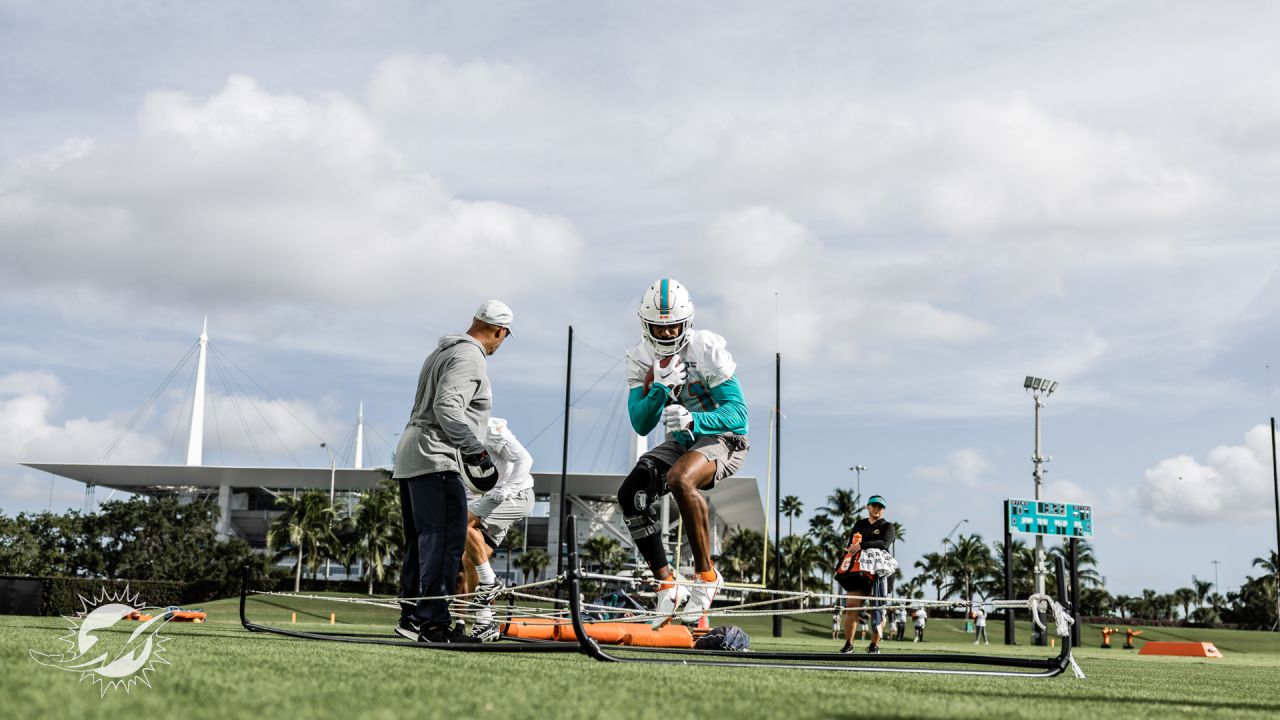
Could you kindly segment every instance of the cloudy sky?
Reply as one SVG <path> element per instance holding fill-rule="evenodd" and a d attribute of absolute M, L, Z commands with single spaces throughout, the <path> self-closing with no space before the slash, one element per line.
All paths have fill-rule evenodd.
<path fill-rule="evenodd" d="M 181 364 L 207 316 L 215 354 L 206 462 L 328 463 L 317 438 L 347 448 L 360 401 L 371 428 L 365 463 L 384 463 L 410 408 L 417 368 L 440 334 L 462 329 L 481 299 L 501 296 L 516 310 L 516 335 L 491 362 L 497 409 L 532 446 L 538 470 L 559 470 L 567 326 L 576 328 L 571 469 L 619 472 L 626 464 L 619 357 L 639 336 L 634 309 L 645 286 L 664 274 L 686 283 L 698 304 L 697 325 L 726 335 L 752 408 L 754 448 L 744 473 L 766 477 L 774 352 L 783 354 L 783 486 L 813 510 L 862 463 L 864 493 L 881 492 L 907 531 L 902 560 L 937 550 L 952 526 L 998 539 L 1002 498 L 1031 496 L 1032 402 L 1021 389 L 1028 373 L 1062 382 L 1043 412 L 1048 497 L 1097 507 L 1096 551 L 1112 592 L 1171 591 L 1199 575 L 1233 589 L 1275 543 L 1268 420 L 1280 407 L 1280 249 L 1275 189 L 1280 182 L 1280 6 L 1270 3 L 1071 2 L 587 3 L 232 2 L 203 5 L 9 0 L 0 4 L 0 436 L 0 509 L 7 513 L 81 506 L 83 487 L 17 466 L 18 461 L 182 462 L 191 364 Z"/>

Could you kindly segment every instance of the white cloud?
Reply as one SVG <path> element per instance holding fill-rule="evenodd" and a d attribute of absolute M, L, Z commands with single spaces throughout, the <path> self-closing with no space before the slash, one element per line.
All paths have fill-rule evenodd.
<path fill-rule="evenodd" d="M 1218 523 L 1223 521 L 1252 522 L 1269 517 L 1271 513 L 1271 440 L 1269 426 L 1258 425 L 1247 432 L 1244 445 L 1222 445 L 1211 450 L 1202 462 L 1191 456 L 1181 455 L 1165 459 L 1145 471 L 1139 493 L 1143 512 L 1157 521 L 1191 525 Z"/>
<path fill-rule="evenodd" d="M 1070 480 L 1050 478 L 1046 480 L 1043 487 L 1041 497 L 1050 499 L 1054 501 L 1078 504 L 1094 504 L 1092 492 Z"/>
<path fill-rule="evenodd" d="M 316 313 L 391 311 L 403 322 L 420 308 L 466 293 L 468 307 L 481 299 L 478 282 L 511 298 L 534 296 L 549 283 L 570 281 L 577 271 L 583 241 L 569 220 L 505 203 L 457 198 L 429 176 L 404 166 L 359 104 L 337 94 L 304 97 L 265 90 L 249 77 L 232 76 L 222 90 L 206 98 L 173 92 L 153 92 L 143 101 L 133 138 L 70 142 L 51 152 L 0 168 L 0 233 L 7 238 L 0 252 L 0 272 L 10 293 L 25 291 L 72 312 L 138 319 L 163 313 L 203 314 L 211 307 L 264 334 L 315 322 Z"/>
<path fill-rule="evenodd" d="M 935 465 L 919 466 L 912 471 L 916 477 L 942 483 L 958 483 L 966 487 L 973 488 L 978 486 L 981 479 L 992 471 L 993 467 L 984 450 L 976 448 L 960 448 L 949 453 L 944 463 Z"/>
<path fill-rule="evenodd" d="M 108 445 L 121 437 L 112 461 L 122 463 L 155 461 L 159 456 L 162 445 L 156 437 L 131 431 L 119 437 L 126 423 L 119 416 L 96 421 L 82 417 L 58 421 L 56 417 L 67 394 L 64 386 L 56 376 L 46 371 L 11 373 L 0 377 L 0 435 L 6 439 L 0 447 L 0 463 L 5 465 L 25 461 L 64 462 L 96 462 Z"/>
<path fill-rule="evenodd" d="M 1212 120 L 1221 138 L 1229 145 L 1245 153 L 1259 153 L 1273 156 L 1280 151 L 1280 72 L 1272 72 L 1245 79 L 1229 90 L 1218 102 Z"/>

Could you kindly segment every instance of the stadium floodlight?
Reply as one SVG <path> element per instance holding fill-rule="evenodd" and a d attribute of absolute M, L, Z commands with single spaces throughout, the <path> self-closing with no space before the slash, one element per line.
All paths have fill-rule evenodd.
<path fill-rule="evenodd" d="M 1044 399 L 1051 395 L 1060 384 L 1056 381 L 1031 376 L 1027 376 L 1024 382 L 1024 389 L 1034 398 L 1035 416 L 1035 428 L 1033 462 L 1034 497 L 1037 502 L 1041 499 L 1041 491 L 1044 471 L 1041 466 L 1052 459 L 1041 454 L 1040 409 L 1045 406 Z M 1044 594 L 1046 569 L 1043 537 L 1037 534 L 1036 541 L 1034 569 L 1035 589 L 1038 594 Z M 1033 632 L 1036 644 L 1041 645 L 1045 643 L 1044 632 Z"/>
<path fill-rule="evenodd" d="M 856 475 L 856 490 L 859 501 L 863 500 L 862 499 L 860 487 L 860 480 L 861 472 L 866 471 L 868 468 L 864 465 L 859 464 L 849 468 L 851 471 L 855 471 Z"/>
<path fill-rule="evenodd" d="M 327 442 L 321 442 L 320 447 L 326 450 L 328 456 L 330 472 L 330 490 L 329 495 L 330 507 L 331 513 L 334 509 L 335 484 L 336 466 L 333 454 Z M 329 559 L 326 559 L 325 578 L 326 580 L 330 579 L 331 573 L 331 564 Z M 334 515 L 330 514 L 330 522 L 332 523 L 334 519 Z"/>

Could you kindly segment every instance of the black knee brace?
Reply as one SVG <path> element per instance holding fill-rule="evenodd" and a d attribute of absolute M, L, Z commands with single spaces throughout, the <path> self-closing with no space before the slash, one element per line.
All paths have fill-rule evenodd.
<path fill-rule="evenodd" d="M 660 537 L 659 516 L 654 501 L 666 492 L 665 478 L 669 465 L 648 457 L 642 457 L 624 481 L 619 490 L 618 501 L 624 516 L 624 521 L 638 550 L 655 572 L 668 564 Z"/>

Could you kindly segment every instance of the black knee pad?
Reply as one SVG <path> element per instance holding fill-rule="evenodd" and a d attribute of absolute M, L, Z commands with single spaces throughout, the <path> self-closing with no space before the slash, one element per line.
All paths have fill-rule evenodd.
<path fill-rule="evenodd" d="M 618 492 L 618 501 L 624 515 L 632 517 L 643 515 L 652 507 L 653 501 L 666 492 L 665 479 L 669 466 L 650 457 L 641 457 L 631 472 L 624 480 Z"/>
<path fill-rule="evenodd" d="M 624 522 L 638 550 L 655 572 L 668 563 L 660 539 L 659 515 L 654 500 L 665 493 L 665 476 L 669 466 L 648 457 L 642 457 L 619 489 L 618 502 L 623 512 Z"/>

